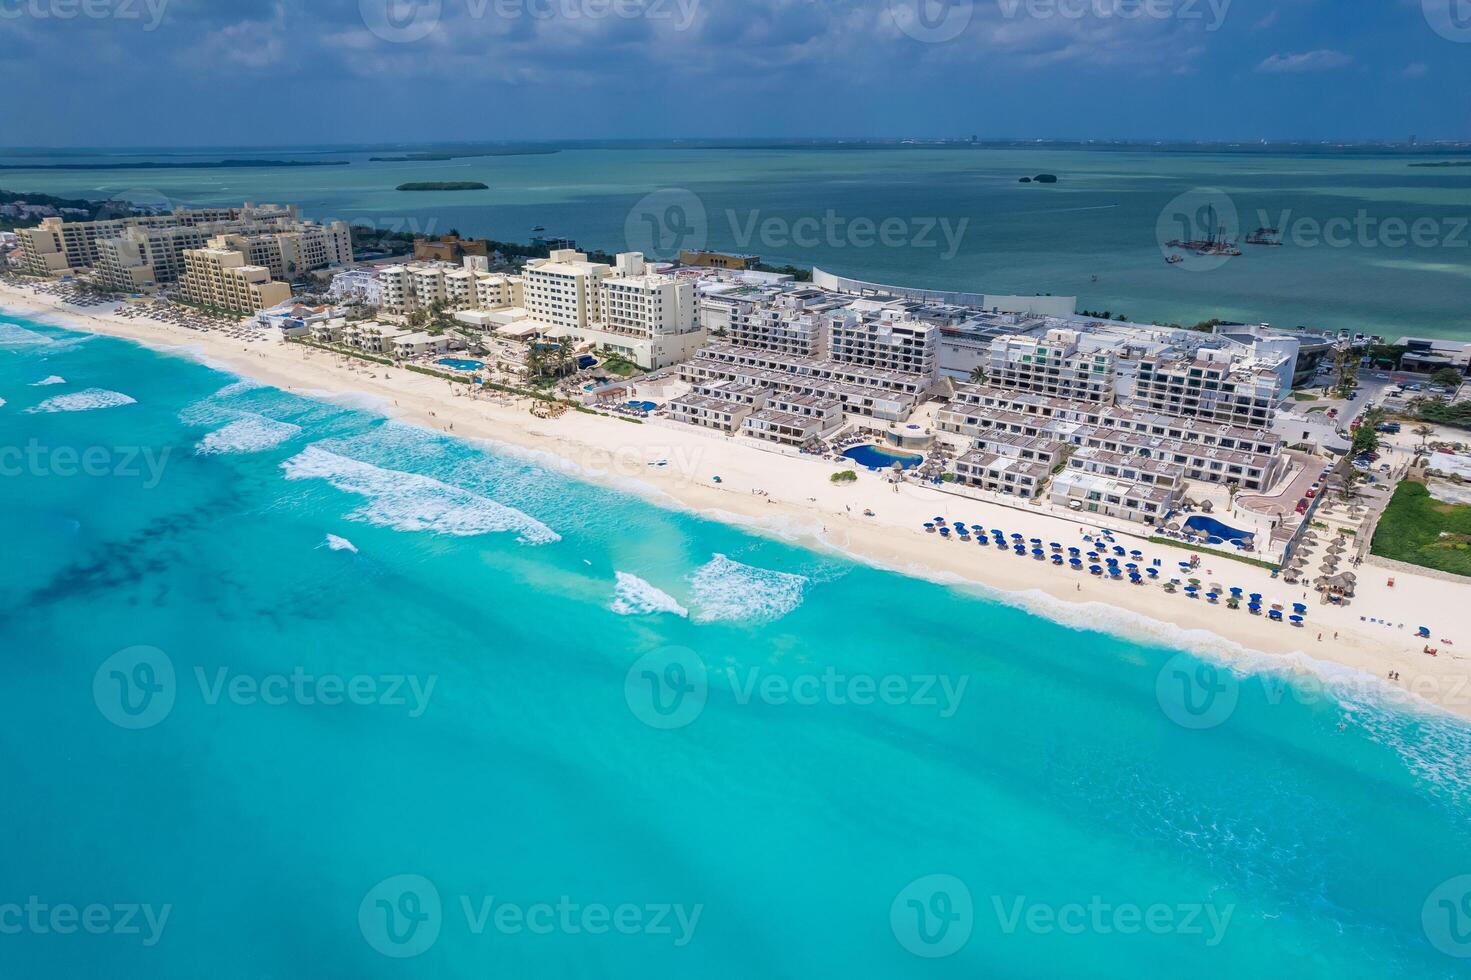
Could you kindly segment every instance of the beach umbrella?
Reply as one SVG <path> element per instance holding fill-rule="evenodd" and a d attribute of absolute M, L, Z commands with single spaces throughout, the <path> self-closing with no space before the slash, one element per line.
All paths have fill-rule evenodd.
<path fill-rule="evenodd" d="M 1418 636 L 1421 638 L 1429 638 L 1431 635 L 1431 631 L 1428 627 L 1420 626 L 1418 632 Z"/>
<path fill-rule="evenodd" d="M 1022 541 L 1024 536 L 1018 533 L 1013 533 L 1011 536 L 1012 540 L 1017 541 Z"/>
<path fill-rule="evenodd" d="M 1189 562 L 1182 561 L 1177 564 L 1183 570 L 1189 570 L 1193 568 L 1193 565 Z"/>
<path fill-rule="evenodd" d="M 1134 550 L 1130 552 L 1131 557 L 1137 560 L 1143 558 L 1143 554 L 1140 550 Z"/>
<path fill-rule="evenodd" d="M 945 523 L 946 519 L 938 516 L 933 519 L 935 523 L 940 524 Z"/>
<path fill-rule="evenodd" d="M 1300 603 L 1293 603 L 1292 607 L 1295 613 L 1300 614 L 1304 614 L 1308 611 L 1308 607 L 1304 604 Z"/>
<path fill-rule="evenodd" d="M 939 529 L 940 536 L 948 538 L 951 533 L 950 529 L 946 527 L 943 527 Z"/>
<path fill-rule="evenodd" d="M 1212 591 L 1207 593 L 1206 598 L 1212 603 L 1216 603 L 1219 598 L 1219 593 Z"/>
<path fill-rule="evenodd" d="M 1083 563 L 1080 559 L 1074 558 L 1068 563 L 1075 569 L 1080 569 L 1083 567 Z"/>
<path fill-rule="evenodd" d="M 936 525 L 932 523 L 926 523 L 924 526 L 925 530 L 930 533 L 934 533 L 936 529 Z"/>
<path fill-rule="evenodd" d="M 1294 626 L 1301 627 L 1304 622 L 1304 617 L 1300 615 L 1294 615 L 1289 618 Z"/>
<path fill-rule="evenodd" d="M 1139 566 L 1135 562 L 1131 562 L 1127 563 L 1123 566 L 1131 571 L 1137 570 Z"/>
<path fill-rule="evenodd" d="M 1062 545 L 1057 542 L 1051 542 L 1049 546 L 1052 550 L 1062 550 Z"/>
<path fill-rule="evenodd" d="M 1102 568 L 1096 564 L 1090 566 L 1089 570 L 1091 574 L 1098 575 L 1102 573 Z"/>
<path fill-rule="evenodd" d="M 1043 549 L 1039 548 L 1032 549 L 1032 553 L 1034 557 L 1041 558 L 1045 557 L 1045 553 Z"/>
<path fill-rule="evenodd" d="M 1031 538 L 1029 543 L 1036 545 L 1041 545 L 1042 543 L 1041 538 Z"/>
<path fill-rule="evenodd" d="M 1346 572 L 1338 577 L 1349 583 L 1355 583 L 1357 578 L 1355 573 L 1351 572 Z"/>
<path fill-rule="evenodd" d="M 1053 555 L 1052 560 L 1053 564 L 1060 567 L 1064 565 L 1064 559 L 1059 555 Z"/>
<path fill-rule="evenodd" d="M 1152 567 L 1145 570 L 1151 579 L 1157 579 L 1159 574 L 1158 569 Z"/>
<path fill-rule="evenodd" d="M 1280 610 L 1274 609 L 1269 612 L 1269 618 L 1275 621 L 1282 621 L 1283 617 L 1283 612 Z"/>
<path fill-rule="evenodd" d="M 1081 554 L 1081 550 L 1075 547 L 1071 547 L 1067 549 L 1069 555 L 1076 557 Z"/>
<path fill-rule="evenodd" d="M 1254 593 L 1249 595 L 1249 599 L 1254 603 L 1259 603 L 1263 600 L 1263 595 Z"/>
<path fill-rule="evenodd" d="M 1231 596 L 1239 598 L 1243 594 L 1244 590 L 1236 587 L 1232 587 L 1229 591 L 1233 595 Z"/>

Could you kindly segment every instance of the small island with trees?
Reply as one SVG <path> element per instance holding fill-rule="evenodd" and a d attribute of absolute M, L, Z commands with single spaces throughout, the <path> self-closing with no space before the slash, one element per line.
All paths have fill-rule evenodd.
<path fill-rule="evenodd" d="M 447 182 L 410 182 L 398 185 L 397 191 L 452 191 L 475 190 L 488 190 L 489 186 L 483 182 L 473 181 L 451 181 Z"/>

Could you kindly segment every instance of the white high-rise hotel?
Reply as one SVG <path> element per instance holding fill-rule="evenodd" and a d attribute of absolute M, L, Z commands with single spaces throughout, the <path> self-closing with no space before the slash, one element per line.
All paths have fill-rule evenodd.
<path fill-rule="evenodd" d="M 614 266 L 588 261 L 585 254 L 569 250 L 557 250 L 544 260 L 531 260 L 524 269 L 524 306 L 529 318 L 576 339 L 623 355 L 642 366 L 653 370 L 685 361 L 704 343 L 705 335 L 697 324 L 693 281 L 686 277 L 651 272 L 641 253 L 618 254 Z"/>

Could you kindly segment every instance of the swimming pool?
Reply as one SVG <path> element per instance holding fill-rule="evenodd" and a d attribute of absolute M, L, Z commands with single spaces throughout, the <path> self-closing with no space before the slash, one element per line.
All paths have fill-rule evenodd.
<path fill-rule="evenodd" d="M 841 455 L 862 466 L 872 469 L 890 469 L 897 462 L 905 471 L 919 465 L 924 461 L 922 456 L 891 451 L 872 445 L 862 445 L 844 451 Z"/>
<path fill-rule="evenodd" d="M 1204 535 L 1214 543 L 1221 542 L 1241 543 L 1250 541 L 1254 537 L 1252 533 L 1238 530 L 1223 524 L 1211 518 L 1197 515 L 1189 518 L 1184 525 L 1185 529 Z"/>
<path fill-rule="evenodd" d="M 437 364 L 450 367 L 457 370 L 466 371 L 478 371 L 483 370 L 485 366 L 483 362 L 473 360 L 449 358 L 445 358 L 436 361 Z"/>
<path fill-rule="evenodd" d="M 626 403 L 627 407 L 646 412 L 653 412 L 658 408 L 658 404 L 651 401 L 630 401 Z"/>

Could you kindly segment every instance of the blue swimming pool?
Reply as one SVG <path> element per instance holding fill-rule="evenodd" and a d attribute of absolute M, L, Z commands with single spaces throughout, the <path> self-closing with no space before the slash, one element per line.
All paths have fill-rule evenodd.
<path fill-rule="evenodd" d="M 872 445 L 863 445 L 844 451 L 841 455 L 862 466 L 872 469 L 891 469 L 896 462 L 904 469 L 908 470 L 919 465 L 924 461 L 922 456 L 891 451 Z"/>
<path fill-rule="evenodd" d="M 1189 518 L 1184 525 L 1185 529 L 1205 536 L 1213 541 L 1237 543 L 1249 541 L 1254 537 L 1252 533 L 1236 529 L 1223 524 L 1211 518 L 1197 515 Z"/>
<path fill-rule="evenodd" d="M 444 358 L 435 362 L 440 365 L 463 371 L 480 371 L 484 369 L 485 365 L 483 362 L 475 360 L 448 358 Z"/>
<path fill-rule="evenodd" d="M 630 401 L 626 403 L 627 407 L 647 412 L 653 412 L 658 408 L 658 404 L 651 401 Z"/>

